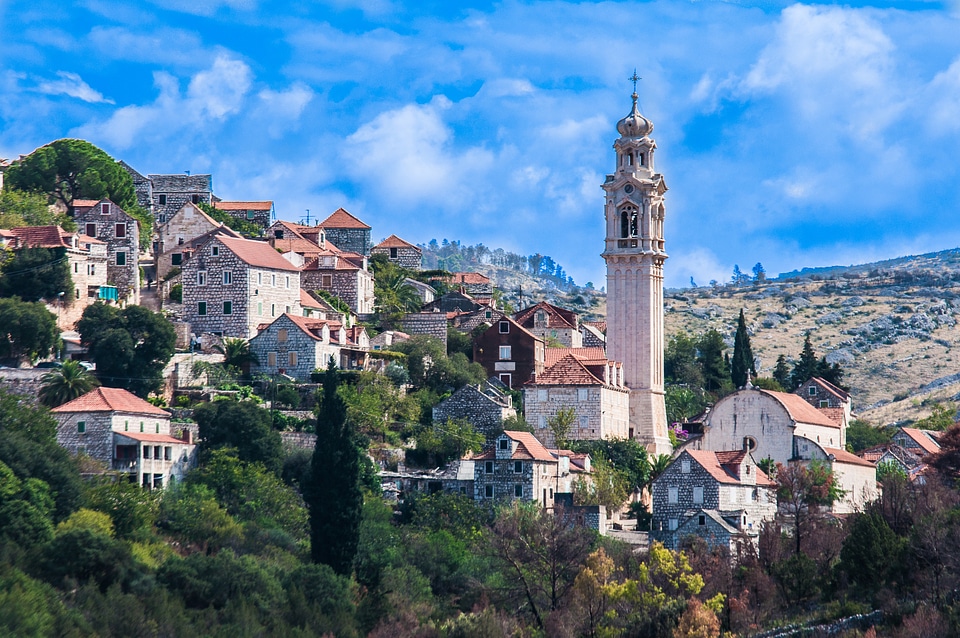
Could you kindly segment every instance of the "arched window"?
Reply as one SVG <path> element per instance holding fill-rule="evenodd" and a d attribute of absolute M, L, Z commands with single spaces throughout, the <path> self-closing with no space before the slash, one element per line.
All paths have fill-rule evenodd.
<path fill-rule="evenodd" d="M 639 155 L 638 153 L 638 164 L 641 166 L 645 166 L 645 155 L 644 153 L 640 153 Z"/>
<path fill-rule="evenodd" d="M 624 238 L 638 236 L 638 211 L 636 207 L 632 206 L 627 206 L 622 209 L 620 221 L 621 227 L 621 237 Z"/>
<path fill-rule="evenodd" d="M 629 166 L 633 164 L 633 156 L 632 152 L 628 152 L 627 157 L 626 164 Z"/>
<path fill-rule="evenodd" d="M 623 210 L 621 213 L 621 217 L 620 222 L 621 230 L 620 234 L 622 238 L 627 238 L 629 235 L 629 216 L 627 210 Z"/>

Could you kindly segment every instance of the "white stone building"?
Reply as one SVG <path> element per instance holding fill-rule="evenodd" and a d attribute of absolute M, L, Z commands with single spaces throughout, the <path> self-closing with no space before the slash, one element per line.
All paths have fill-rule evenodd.
<path fill-rule="evenodd" d="M 605 246 L 602 254 L 607 266 L 607 352 L 610 359 L 623 362 L 627 385 L 630 389 L 630 422 L 636 439 L 656 454 L 670 452 L 664 396 L 663 335 L 663 264 L 667 257 L 664 244 L 664 195 L 667 189 L 663 176 L 655 171 L 654 154 L 657 147 L 651 136 L 653 123 L 639 113 L 637 106 L 638 96 L 634 91 L 632 111 L 616 125 L 620 136 L 614 143 L 617 160 L 616 172 L 608 175 L 602 187 L 605 192 Z"/>

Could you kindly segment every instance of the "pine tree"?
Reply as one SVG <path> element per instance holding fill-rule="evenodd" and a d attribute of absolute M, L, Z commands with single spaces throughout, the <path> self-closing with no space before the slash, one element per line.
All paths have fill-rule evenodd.
<path fill-rule="evenodd" d="M 791 376 L 791 391 L 796 389 L 807 380 L 817 375 L 819 371 L 819 363 L 811 342 L 810 334 L 807 333 L 799 360 L 795 363 Z"/>
<path fill-rule="evenodd" d="M 791 376 L 790 369 L 787 363 L 785 355 L 782 354 L 778 356 L 775 367 L 773 371 L 773 377 L 780 385 L 785 390 L 791 386 Z"/>
<path fill-rule="evenodd" d="M 711 392 L 721 390 L 729 379 L 729 368 L 725 363 L 723 354 L 726 347 L 722 335 L 713 328 L 702 335 L 698 338 L 697 347 L 698 353 L 697 360 L 701 368 L 704 382 L 704 389 Z"/>
<path fill-rule="evenodd" d="M 740 388 L 745 386 L 751 373 L 756 374 L 755 366 L 748 332 L 747 331 L 743 309 L 739 313 L 738 326 L 735 337 L 733 358 L 731 365 L 731 376 L 735 387 Z"/>
<path fill-rule="evenodd" d="M 353 427 L 347 418 L 346 405 L 338 393 L 339 374 L 331 359 L 324 377 L 322 404 L 317 419 L 317 440 L 311 463 L 310 477 L 304 483 L 304 498 L 309 510 L 311 537 L 311 558 L 316 563 L 328 564 L 337 574 L 349 576 L 357 549 L 363 501 L 359 482 L 360 460 Z"/>

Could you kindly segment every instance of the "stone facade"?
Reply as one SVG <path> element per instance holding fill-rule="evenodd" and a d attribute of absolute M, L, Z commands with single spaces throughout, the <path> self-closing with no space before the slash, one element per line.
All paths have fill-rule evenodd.
<path fill-rule="evenodd" d="M 874 463 L 841 449 L 824 446 L 806 437 L 796 436 L 794 440 L 794 456 L 795 462 L 821 461 L 827 464 L 833 472 L 837 484 L 845 495 L 830 508 L 834 514 L 847 514 L 863 510 L 866 504 L 877 499 L 879 495 L 877 487 L 876 467 Z"/>
<path fill-rule="evenodd" d="M 479 363 L 485 368 L 487 375 L 496 377 L 509 388 L 518 388 L 531 379 L 534 374 L 542 374 L 545 366 L 545 347 L 542 339 L 532 334 L 508 317 L 504 317 L 479 335 L 474 341 L 474 362 Z"/>
<path fill-rule="evenodd" d="M 346 303 L 353 312 L 359 315 L 366 315 L 372 313 L 374 308 L 374 283 L 373 274 L 364 267 L 359 266 L 342 256 L 332 255 L 328 257 L 322 256 L 306 264 L 302 272 L 302 286 L 307 291 L 321 290 L 331 293 Z"/>
<path fill-rule="evenodd" d="M 58 315 L 58 326 L 62 329 L 71 329 L 81 317 L 86 307 L 101 300 L 101 289 L 107 285 L 108 266 L 107 244 L 99 240 L 81 235 L 71 234 L 68 239 L 71 245 L 68 254 L 73 290 L 69 300 L 65 300 L 61 307 L 50 310 Z"/>
<path fill-rule="evenodd" d="M 191 258 L 184 263 L 182 275 L 184 320 L 190 323 L 194 334 L 208 332 L 227 337 L 251 338 L 256 335 L 258 325 L 272 321 L 283 313 L 302 314 L 300 306 L 300 271 L 264 242 L 232 238 L 216 235 L 200 247 Z"/>
<path fill-rule="evenodd" d="M 450 292 L 422 306 L 422 311 L 438 311 L 442 313 L 458 312 L 471 313 L 480 309 L 484 306 L 471 297 L 461 292 Z"/>
<path fill-rule="evenodd" d="M 124 390 L 113 388 L 99 388 L 51 411 L 58 421 L 57 442 L 73 454 L 82 453 L 104 464 L 106 469 L 126 474 L 130 480 L 146 488 L 159 488 L 167 485 L 173 480 L 181 480 L 195 461 L 195 447 L 189 435 L 184 440 L 172 436 L 169 414 Z"/>
<path fill-rule="evenodd" d="M 551 446 L 557 445 L 547 424 L 561 409 L 573 409 L 575 417 L 567 438 L 573 440 L 624 439 L 629 438 L 629 390 L 622 384 L 622 369 L 614 362 L 603 361 L 601 365 L 589 365 L 570 355 L 523 386 L 525 420 L 534 428 L 539 439 Z"/>
<path fill-rule="evenodd" d="M 319 224 L 324 230 L 329 241 L 342 251 L 354 252 L 363 255 L 369 255 L 371 248 L 370 227 L 342 208 L 340 208 Z"/>
<path fill-rule="evenodd" d="M 417 335 L 427 335 L 439 339 L 445 346 L 447 342 L 447 322 L 446 317 L 443 313 L 429 312 L 423 312 L 421 313 L 409 313 L 404 316 L 401 321 L 404 331 L 412 336 Z"/>
<path fill-rule="evenodd" d="M 774 483 L 758 468 L 752 455 L 747 451 L 715 452 L 683 450 L 652 484 L 652 535 L 670 549 L 678 549 L 684 537 L 691 534 L 702 537 L 710 544 L 729 544 L 733 535 L 740 534 L 750 537 L 758 536 L 762 522 L 774 519 L 777 509 Z"/>
<path fill-rule="evenodd" d="M 836 386 L 821 378 L 813 377 L 800 386 L 795 393 L 816 408 L 846 428 L 852 419 L 852 402 L 849 394 Z"/>
<path fill-rule="evenodd" d="M 585 467 L 579 467 L 571 462 L 571 456 L 551 453 L 531 433 L 506 431 L 495 440 L 493 446 L 474 459 L 474 496 L 477 501 L 495 501 L 500 502 L 516 500 L 534 501 L 544 508 L 553 508 L 557 493 L 571 493 L 577 475 L 589 474 L 589 456 L 585 460 Z"/>
<path fill-rule="evenodd" d="M 458 315 L 452 319 L 452 325 L 459 330 L 471 334 L 481 326 L 489 327 L 502 319 L 506 315 L 501 311 L 489 306 L 486 306 L 472 312 Z"/>
<path fill-rule="evenodd" d="M 566 348 L 579 348 L 583 346 L 582 334 L 579 329 L 579 318 L 576 313 L 544 302 L 540 303 L 514 314 L 513 319 L 527 330 L 543 339 L 547 343 L 553 343 Z"/>
<path fill-rule="evenodd" d="M 93 206 L 74 209 L 74 218 L 80 233 L 106 243 L 107 261 L 107 285 L 117 287 L 118 301 L 135 305 L 140 304 L 140 273 L 139 262 L 140 258 L 139 241 L 141 231 L 151 233 L 153 229 L 140 229 L 138 221 L 109 200 L 101 200 Z"/>
<path fill-rule="evenodd" d="M 152 187 L 153 210 L 157 224 L 163 224 L 187 203 L 199 204 L 200 203 L 211 204 L 213 199 L 212 186 L 212 176 L 208 174 L 193 175 L 181 174 L 152 174 L 148 176 Z"/>
<path fill-rule="evenodd" d="M 257 225 L 262 229 L 266 229 L 272 222 L 275 216 L 274 203 L 270 201 L 232 202 L 215 200 L 213 205 L 216 209 L 224 211 L 236 219 Z"/>
<path fill-rule="evenodd" d="M 418 247 L 394 235 L 392 235 L 371 249 L 371 255 L 382 254 L 386 256 L 390 262 L 394 263 L 403 268 L 410 270 L 420 271 L 422 268 L 422 250 Z"/>
<path fill-rule="evenodd" d="M 118 163 L 129 173 L 133 181 L 135 191 L 137 199 L 137 204 L 142 208 L 146 210 L 154 216 L 153 189 L 150 179 L 141 174 L 121 159 Z M 147 229 L 143 229 L 145 233 Z"/>
<path fill-rule="evenodd" d="M 516 416 L 517 412 L 513 406 L 511 396 L 505 393 L 503 385 L 497 379 L 492 379 L 476 386 L 468 385 L 458 390 L 433 408 L 432 417 L 434 422 L 444 423 L 449 419 L 467 419 L 476 431 L 485 435 L 488 443 L 493 443 L 494 436 L 502 430 L 504 420 Z"/>
<path fill-rule="evenodd" d="M 341 324 L 325 320 L 302 317 L 284 314 L 263 329 L 250 340 L 250 349 L 259 358 L 259 364 L 252 365 L 252 371 L 270 375 L 283 374 L 293 377 L 300 381 L 309 381 L 311 373 L 317 369 L 325 370 L 331 356 L 337 366 L 341 365 L 341 348 L 347 344 L 345 330 Z"/>
<path fill-rule="evenodd" d="M 166 223 L 159 226 L 157 233 L 158 239 L 156 253 L 157 275 L 161 280 L 175 267 L 182 268 L 183 264 L 199 246 L 206 242 L 213 233 L 219 233 L 240 239 L 240 235 L 212 218 L 192 203 L 188 202 L 172 215 L 168 217 Z"/>
<path fill-rule="evenodd" d="M 620 136 L 614 143 L 617 160 L 617 172 L 607 175 L 602 187 L 605 192 L 605 248 L 603 254 L 607 269 L 607 347 L 610 358 L 624 363 L 627 385 L 631 390 L 631 423 L 637 439 L 656 454 L 671 451 L 667 428 L 664 394 L 663 279 L 663 265 L 667 257 L 664 244 L 664 195 L 667 189 L 663 176 L 654 170 L 655 141 L 649 137 L 654 125 L 637 111 L 637 93 L 633 93 L 633 110 L 616 125 Z"/>

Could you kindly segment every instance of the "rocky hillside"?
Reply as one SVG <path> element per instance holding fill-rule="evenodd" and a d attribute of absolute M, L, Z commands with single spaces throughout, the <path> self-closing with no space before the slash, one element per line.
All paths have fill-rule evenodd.
<path fill-rule="evenodd" d="M 911 420 L 928 415 L 934 402 L 960 399 L 960 347 L 960 326 L 956 323 L 960 307 L 960 251 L 955 250 L 859 266 L 803 271 L 774 280 L 735 287 L 697 288 L 668 292 L 664 298 L 667 336 L 682 330 L 692 335 L 714 327 L 727 337 L 731 348 L 738 312 L 743 307 L 751 331 L 754 355 L 760 359 L 759 373 L 768 377 L 780 353 L 790 360 L 799 355 L 805 333 L 810 332 L 815 349 L 831 363 L 838 362 L 846 370 L 857 413 L 863 418 L 878 424 Z"/>

